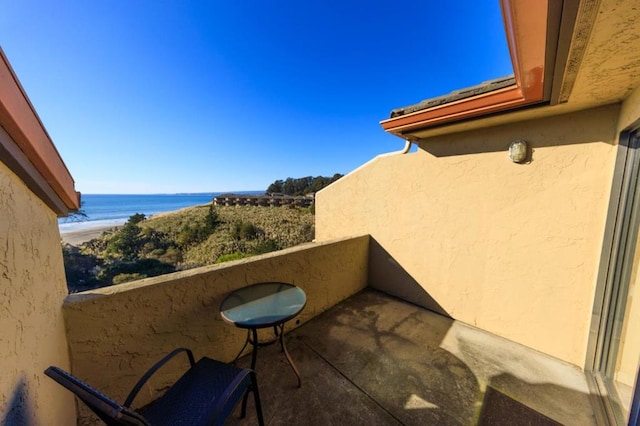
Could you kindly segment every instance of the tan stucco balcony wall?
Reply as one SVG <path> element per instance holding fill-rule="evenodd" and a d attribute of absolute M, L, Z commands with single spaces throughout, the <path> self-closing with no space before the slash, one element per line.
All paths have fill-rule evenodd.
<path fill-rule="evenodd" d="M 38 198 L 4 163 L 0 162 L 0 366 L 0 424 L 68 424 L 70 419 L 75 419 L 75 405 L 72 393 L 62 392 L 58 384 L 44 376 L 43 371 L 52 364 L 69 369 L 69 359 L 61 304 L 67 293 L 56 213 Z M 0 126 L 0 138 L 8 137 Z"/>
<path fill-rule="evenodd" d="M 246 332 L 222 321 L 218 306 L 230 291 L 258 282 L 273 281 L 289 282 L 301 287 L 307 294 L 307 305 L 298 317 L 287 324 L 286 331 L 305 322 L 367 286 L 369 236 L 362 236 L 332 242 L 312 243 L 247 259 L 194 269 L 68 296 L 64 308 L 73 373 L 108 395 L 122 401 L 141 375 L 157 360 L 176 347 L 187 347 L 193 350 L 196 357 L 207 356 L 230 362 L 244 344 Z M 159 371 L 159 380 L 152 383 L 139 397 L 138 403 L 148 402 L 156 395 L 156 391 L 172 379 L 182 366 L 178 363 L 169 365 Z M 85 420 L 92 417 L 82 405 L 79 416 Z"/>
<path fill-rule="evenodd" d="M 379 282 L 384 273 L 374 273 L 374 268 L 401 268 L 407 277 L 428 294 L 432 309 L 445 312 L 452 317 L 580 366 L 584 365 L 590 321 L 617 147 L 617 125 L 621 106 L 617 104 L 583 111 L 434 137 L 420 142 L 417 152 L 403 155 L 378 157 L 318 193 L 316 197 L 316 239 L 322 241 L 356 234 L 370 234 L 372 247 L 380 247 L 378 261 L 372 261 L 369 284 L 391 293 L 405 292 L 389 281 Z M 530 164 L 512 163 L 507 154 L 510 141 L 522 138 L 531 144 L 533 151 Z"/>

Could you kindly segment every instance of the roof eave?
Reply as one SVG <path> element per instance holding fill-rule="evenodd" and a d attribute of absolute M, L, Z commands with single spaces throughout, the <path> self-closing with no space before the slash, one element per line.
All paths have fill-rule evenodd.
<path fill-rule="evenodd" d="M 65 216 L 71 211 L 78 210 L 80 206 L 80 195 L 75 189 L 75 183 L 15 74 L 1 48 L 0 49 L 0 125 L 4 130 L 0 136 L 0 157 L 7 166 L 24 181 L 26 185 L 48 205 L 59 216 Z"/>
<path fill-rule="evenodd" d="M 547 54 L 550 48 L 555 51 L 554 38 L 561 12 L 558 8 L 553 8 L 548 1 L 508 0 L 501 0 L 506 36 L 515 75 L 515 84 L 500 89 L 381 121 L 380 123 L 384 130 L 406 139 L 412 139 L 411 134 L 414 131 L 470 119 L 526 106 L 547 102 L 550 89 L 545 84 L 545 76 L 553 66 L 552 61 L 556 58 Z"/>

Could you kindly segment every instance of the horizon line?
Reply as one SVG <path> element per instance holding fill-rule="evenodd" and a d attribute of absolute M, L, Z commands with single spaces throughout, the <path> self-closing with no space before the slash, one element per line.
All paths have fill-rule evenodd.
<path fill-rule="evenodd" d="M 133 195 L 137 196 L 144 195 L 190 195 L 209 194 L 222 193 L 220 194 L 229 193 L 233 193 L 262 192 L 266 193 L 266 190 L 236 190 L 234 191 L 213 191 L 191 192 L 169 192 L 147 193 L 98 193 L 80 192 L 82 196 L 89 195 Z"/>

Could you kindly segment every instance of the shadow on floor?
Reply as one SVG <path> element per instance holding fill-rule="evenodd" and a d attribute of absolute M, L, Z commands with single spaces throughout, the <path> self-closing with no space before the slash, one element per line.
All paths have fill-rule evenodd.
<path fill-rule="evenodd" d="M 287 346 L 302 376 L 302 387 L 298 389 L 295 375 L 277 346 L 261 348 L 256 365 L 266 423 L 270 425 L 336 425 L 359 424 L 382 425 L 437 425 L 514 424 L 547 425 L 564 424 L 589 425 L 595 423 L 586 381 L 578 368 L 532 350 L 379 292 L 368 289 L 354 296 L 286 335 Z M 228 424 L 256 424 L 250 401 L 248 419 L 237 419 L 238 410 Z M 251 360 L 244 356 L 237 363 L 246 367 Z"/>
<path fill-rule="evenodd" d="M 498 391 L 491 387 L 488 387 L 484 395 L 481 413 L 479 418 L 478 425 L 483 426 L 508 426 L 519 425 L 552 426 L 561 425 L 561 424 Z"/>

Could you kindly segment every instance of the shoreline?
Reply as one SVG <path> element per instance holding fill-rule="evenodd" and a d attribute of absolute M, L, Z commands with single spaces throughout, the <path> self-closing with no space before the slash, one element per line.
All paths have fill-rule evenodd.
<path fill-rule="evenodd" d="M 118 220 L 118 223 L 104 224 L 98 224 L 77 229 L 65 230 L 60 230 L 60 236 L 62 243 L 76 246 L 101 236 L 106 231 L 118 229 L 126 223 L 127 219 L 122 219 L 122 221 Z M 207 206 L 209 204 L 197 204 L 197 205 L 180 208 L 175 210 L 157 213 L 148 216 L 146 219 L 157 218 L 171 215 L 191 208 Z M 82 223 L 91 223 L 89 222 L 79 222 Z"/>
<path fill-rule="evenodd" d="M 115 225 L 110 225 L 106 226 L 97 226 L 83 229 L 67 231 L 60 231 L 60 237 L 62 242 L 73 246 L 77 246 L 100 236 L 106 231 L 119 228 L 121 226 Z"/>

